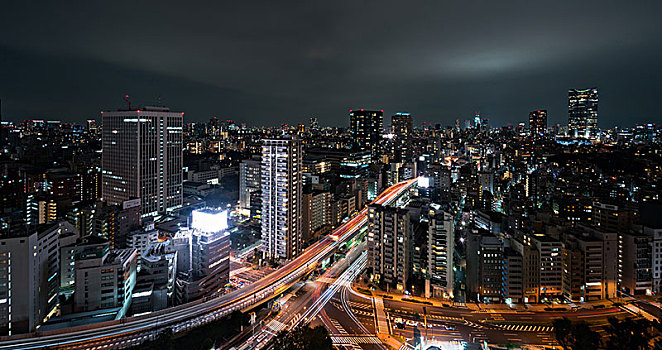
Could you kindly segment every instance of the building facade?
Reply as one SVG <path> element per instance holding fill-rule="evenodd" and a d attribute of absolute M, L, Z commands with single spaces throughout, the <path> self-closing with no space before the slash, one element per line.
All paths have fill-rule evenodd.
<path fill-rule="evenodd" d="M 383 150 L 381 146 L 383 130 L 383 111 L 362 110 L 350 110 L 350 130 L 353 140 L 355 149 L 363 151 L 368 151 L 372 152 L 373 161 L 380 158 Z"/>
<path fill-rule="evenodd" d="M 239 168 L 239 199 L 240 209 L 246 213 L 250 213 L 251 201 L 250 202 L 251 194 L 260 191 L 261 181 L 261 164 L 260 160 L 250 159 L 246 159 L 241 162 Z"/>
<path fill-rule="evenodd" d="M 532 136 L 538 136 L 543 135 L 547 133 L 547 110 L 538 110 L 530 112 L 529 117 L 529 131 Z"/>
<path fill-rule="evenodd" d="M 102 120 L 103 125 L 102 134 L 102 197 L 110 204 L 121 204 L 125 201 L 136 198 L 140 199 L 142 216 L 151 216 L 181 207 L 183 198 L 182 179 L 183 181 L 182 153 L 183 141 L 182 136 L 183 112 L 171 112 L 168 108 L 156 107 L 145 107 L 138 110 L 103 111 Z"/>
<path fill-rule="evenodd" d="M 303 250 L 302 225 L 302 152 L 300 141 L 295 138 L 284 138 L 278 139 L 264 139 L 262 150 L 261 177 L 262 206 L 261 221 L 262 244 L 261 249 L 266 259 L 293 259 Z"/>
<path fill-rule="evenodd" d="M 405 289 L 409 280 L 411 263 L 410 250 L 411 225 L 409 219 L 409 212 L 405 209 L 372 204 L 368 206 L 368 232 L 367 236 L 368 256 L 368 266 L 371 273 L 371 279 L 376 283 L 386 287 L 401 290 Z"/>
<path fill-rule="evenodd" d="M 582 139 L 595 139 L 597 135 L 598 109 L 598 88 L 591 88 L 589 89 L 568 89 L 568 99 L 569 117 L 568 122 L 569 136 Z"/>
<path fill-rule="evenodd" d="M 409 113 L 397 113 L 392 116 L 391 122 L 392 132 L 394 137 L 393 144 L 393 157 L 396 162 L 406 162 L 410 161 L 413 155 L 412 150 L 413 116 Z"/>

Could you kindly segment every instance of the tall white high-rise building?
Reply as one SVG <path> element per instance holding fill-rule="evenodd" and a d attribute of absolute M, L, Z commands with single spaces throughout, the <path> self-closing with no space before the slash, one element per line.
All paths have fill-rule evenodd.
<path fill-rule="evenodd" d="M 297 256 L 302 250 L 303 241 L 302 236 L 302 159 L 301 143 L 298 139 L 285 137 L 278 139 L 263 139 L 261 172 L 262 208 L 261 224 L 262 228 L 262 250 L 266 259 L 291 259 Z"/>
<path fill-rule="evenodd" d="M 120 204 L 129 199 L 137 198 L 141 200 L 141 216 L 150 216 L 181 207 L 183 196 L 182 179 L 183 175 L 182 158 L 182 134 L 183 112 L 171 112 L 168 108 L 158 107 L 145 107 L 141 109 L 110 111 L 102 112 L 102 196 L 109 204 Z"/>

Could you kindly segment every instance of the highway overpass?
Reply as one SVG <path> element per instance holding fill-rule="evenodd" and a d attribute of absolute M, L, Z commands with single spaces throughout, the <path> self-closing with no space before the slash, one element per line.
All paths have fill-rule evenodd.
<path fill-rule="evenodd" d="M 299 280 L 335 251 L 339 245 L 353 238 L 367 222 L 367 207 L 356 215 L 336 229 L 332 234 L 309 247 L 295 259 L 258 281 L 243 288 L 224 295 L 207 300 L 200 300 L 164 310 L 136 317 L 58 330 L 23 334 L 5 337 L 0 337 L 0 349 L 38 349 L 45 348 L 114 349 L 127 348 L 157 337 L 160 332 L 170 328 L 175 334 L 222 318 L 237 310 L 244 310 L 277 296 Z M 412 179 L 395 184 L 380 194 L 372 203 L 391 204 L 417 185 L 419 179 Z"/>

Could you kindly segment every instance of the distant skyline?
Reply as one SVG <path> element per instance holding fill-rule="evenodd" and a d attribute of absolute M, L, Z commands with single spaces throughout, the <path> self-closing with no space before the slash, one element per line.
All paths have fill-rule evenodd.
<path fill-rule="evenodd" d="M 662 93 L 662 24 L 657 17 L 662 11 L 662 2 L 599 1 L 536 3 L 524 1 L 414 2 L 275 2 L 259 0 L 251 2 L 214 2 L 190 7 L 174 1 L 115 2 L 109 3 L 81 2 L 68 6 L 55 2 L 37 1 L 4 3 L 0 18 L 0 93 L 4 120 L 49 119 L 78 122 L 100 117 L 99 111 L 124 107 L 123 95 L 130 94 L 134 105 L 156 105 L 159 98 L 171 109 L 186 112 L 185 121 L 205 121 L 214 116 L 254 126 L 307 122 L 309 117 L 318 117 L 320 125 L 349 126 L 349 109 L 384 109 L 386 125 L 393 113 L 406 111 L 413 114 L 415 126 L 425 122 L 453 125 L 455 119 L 468 120 L 479 110 L 495 126 L 527 122 L 530 111 L 547 108 L 549 124 L 568 124 L 567 89 L 598 87 L 600 96 L 598 125 L 602 128 L 646 122 L 662 123 L 658 101 Z"/>

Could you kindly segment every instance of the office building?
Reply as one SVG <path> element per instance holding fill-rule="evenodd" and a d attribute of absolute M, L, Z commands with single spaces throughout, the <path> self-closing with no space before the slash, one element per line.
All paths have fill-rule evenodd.
<path fill-rule="evenodd" d="M 412 149 L 413 119 L 411 113 L 397 113 L 392 116 L 391 123 L 392 131 L 394 139 L 393 140 L 393 156 L 395 162 L 409 162 L 413 156 Z"/>
<path fill-rule="evenodd" d="M 141 227 L 140 202 L 139 198 L 122 202 L 120 205 L 110 205 L 104 202 L 97 202 L 94 214 L 94 234 L 107 239 L 110 245 L 110 249 L 123 249 L 128 247 L 127 238 L 129 233 Z"/>
<path fill-rule="evenodd" d="M 183 142 L 182 137 L 183 112 L 171 112 L 168 108 L 156 107 L 145 107 L 135 110 L 105 111 L 102 116 L 102 196 L 107 203 L 119 205 L 128 200 L 136 198 L 140 199 L 142 217 L 151 216 L 181 207 L 183 197 L 182 180 L 183 176 L 182 157 Z"/>
<path fill-rule="evenodd" d="M 568 124 L 569 136 L 574 138 L 591 139 L 596 139 L 598 128 L 598 92 L 597 88 L 592 88 L 588 89 L 568 89 L 568 101 L 569 115 Z"/>
<path fill-rule="evenodd" d="M 620 290 L 629 295 L 651 295 L 653 290 L 653 248 L 653 237 L 642 233 L 624 233 L 620 236 L 622 255 L 622 262 L 619 273 Z M 659 253 L 659 246 L 656 251 Z"/>
<path fill-rule="evenodd" d="M 28 231 L 0 237 L 0 335 L 9 335 L 34 331 L 36 326 L 40 325 L 42 321 L 52 316 L 56 307 L 60 281 L 59 276 L 60 253 L 58 235 L 63 232 L 63 225 L 67 226 L 64 230 L 72 229 L 71 225 L 65 222 L 54 223 L 42 225 Z"/>
<path fill-rule="evenodd" d="M 127 312 L 130 305 L 133 289 L 136 283 L 137 261 L 137 253 L 135 249 L 127 249 L 111 250 L 108 244 L 102 245 L 88 245 L 76 254 L 75 272 L 74 313 L 111 309 L 116 314 L 115 319 L 122 318 Z"/>
<path fill-rule="evenodd" d="M 407 286 L 410 275 L 411 262 L 410 247 L 411 227 L 408 210 L 394 207 L 371 204 L 368 208 L 368 270 L 374 283 L 389 289 L 404 290 Z"/>
<path fill-rule="evenodd" d="M 265 259 L 293 259 L 303 250 L 302 224 L 302 151 L 299 139 L 283 137 L 279 139 L 264 139 L 262 148 L 261 179 L 262 205 L 261 222 L 262 244 L 261 248 Z"/>
<path fill-rule="evenodd" d="M 302 233 L 304 241 L 309 241 L 314 238 L 319 234 L 320 230 L 330 225 L 332 216 L 331 203 L 333 199 L 333 196 L 330 192 L 318 190 L 312 190 L 303 194 L 302 201 Z"/>
<path fill-rule="evenodd" d="M 60 262 L 60 294 L 66 295 L 67 297 L 74 293 L 75 289 L 76 273 L 75 269 L 76 259 L 81 252 L 92 250 L 101 249 L 109 244 L 106 239 L 93 235 L 86 236 L 78 237 L 65 243 L 60 239 Z"/>
<path fill-rule="evenodd" d="M 531 245 L 536 248 L 539 259 L 538 265 L 540 268 L 539 282 L 540 296 L 541 299 L 557 299 L 562 296 L 563 278 L 563 244 L 558 240 L 548 236 L 542 235 L 524 235 L 523 239 L 526 244 Z"/>
<path fill-rule="evenodd" d="M 511 247 L 505 247 L 503 254 L 504 257 L 502 271 L 502 289 L 501 294 L 502 300 L 507 303 L 519 303 L 523 301 L 523 280 L 524 274 L 523 263 L 523 259 L 522 255 Z"/>
<path fill-rule="evenodd" d="M 547 133 L 547 110 L 538 110 L 530 112 L 529 117 L 529 131 L 532 136 L 538 136 L 543 135 Z"/>
<path fill-rule="evenodd" d="M 179 275 L 177 281 L 177 302 L 182 303 L 206 297 L 210 297 L 224 293 L 224 286 L 229 282 L 230 272 L 230 237 L 227 220 L 228 212 L 209 209 L 201 209 L 192 212 L 190 229 L 185 229 L 179 232 L 173 241 L 173 246 L 177 252 L 178 256 L 177 262 Z"/>
<path fill-rule="evenodd" d="M 503 274 L 502 270 L 504 249 L 503 244 L 498 237 L 487 231 L 483 230 L 473 230 L 467 234 L 466 246 L 467 258 L 466 283 L 467 283 L 467 296 L 471 299 L 486 303 L 491 302 L 500 302 L 502 295 L 502 284 Z"/>
<path fill-rule="evenodd" d="M 247 159 L 240 162 L 239 181 L 239 199 L 241 211 L 246 215 L 250 214 L 251 203 L 250 198 L 253 193 L 260 191 L 261 187 L 261 163 L 259 159 Z"/>
<path fill-rule="evenodd" d="M 426 295 L 431 295 L 435 297 L 452 297 L 454 276 L 453 270 L 454 252 L 455 241 L 454 240 L 454 222 L 451 214 L 443 210 L 435 204 L 431 204 L 428 210 L 427 255 L 427 272 L 429 276 L 429 287 L 426 280 Z"/>
<path fill-rule="evenodd" d="M 378 160 L 382 154 L 382 147 L 381 143 L 383 139 L 383 111 L 362 110 L 350 110 L 350 130 L 353 140 L 355 149 L 363 151 L 371 151 L 373 160 Z"/>
<path fill-rule="evenodd" d="M 175 299 L 175 294 L 177 270 L 177 252 L 174 248 L 171 239 L 167 241 L 152 243 L 147 247 L 140 257 L 141 270 L 138 274 L 136 286 L 133 293 L 131 309 L 133 314 L 137 314 L 146 312 L 157 311 L 174 305 Z"/>

